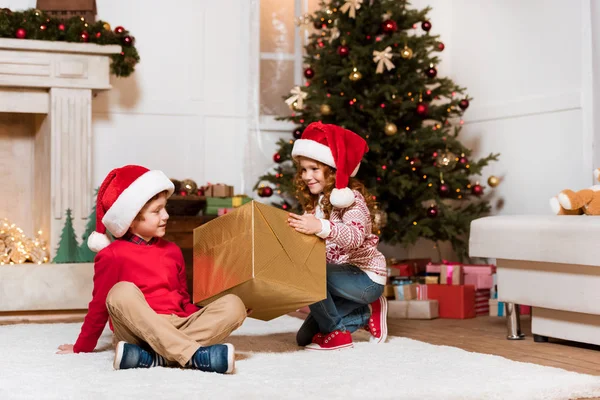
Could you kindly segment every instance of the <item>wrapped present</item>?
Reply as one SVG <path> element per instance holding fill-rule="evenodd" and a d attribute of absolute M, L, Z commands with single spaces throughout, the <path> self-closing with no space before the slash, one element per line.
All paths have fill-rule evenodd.
<path fill-rule="evenodd" d="M 463 273 L 461 265 L 457 264 L 441 264 L 440 280 L 440 284 L 455 285 L 463 285 Z"/>
<path fill-rule="evenodd" d="M 221 184 L 211 184 L 202 188 L 206 197 L 220 197 L 224 198 L 226 197 L 230 198 L 234 196 L 234 187 L 229 185 Z"/>
<path fill-rule="evenodd" d="M 490 289 L 475 289 L 475 312 L 477 316 L 482 315 L 489 315 L 489 301 L 491 292 Z"/>
<path fill-rule="evenodd" d="M 239 196 L 228 197 L 224 198 L 214 197 L 206 197 L 206 206 L 205 215 L 221 215 L 225 214 L 231 210 L 231 209 L 239 207 L 252 201 L 252 199 L 246 196 L 239 195 Z M 224 211 L 225 208 L 228 211 Z"/>
<path fill-rule="evenodd" d="M 426 276 L 425 279 L 425 283 L 428 284 L 439 284 L 439 276 Z"/>
<path fill-rule="evenodd" d="M 475 286 L 476 290 L 481 289 L 492 289 L 494 286 L 493 273 L 495 273 L 495 266 L 491 265 L 475 265 L 464 265 L 462 266 L 464 277 L 464 284 L 470 284 Z"/>
<path fill-rule="evenodd" d="M 253 310 L 252 317 L 263 320 L 269 320 L 293 311 L 326 298 L 326 266 L 324 241 L 314 235 L 304 235 L 290 228 L 287 223 L 288 213 L 275 207 L 253 201 L 240 207 L 229 213 L 202 225 L 194 230 L 193 269 L 193 299 L 196 304 L 204 305 L 228 293 L 237 294 L 249 309 Z"/>
<path fill-rule="evenodd" d="M 388 303 L 388 318 L 409 319 L 434 319 L 439 317 L 439 303 L 435 300 L 412 300 L 408 301 L 398 300 L 390 300 Z"/>
<path fill-rule="evenodd" d="M 387 298 L 393 298 L 395 297 L 394 286 L 395 285 L 387 284 L 386 284 L 384 288 L 383 296 Z"/>
<path fill-rule="evenodd" d="M 440 274 L 441 272 L 441 265 L 443 264 L 434 264 L 430 262 L 426 266 L 426 273 L 429 275 Z"/>
<path fill-rule="evenodd" d="M 531 315 L 531 306 L 525 305 L 520 305 L 520 314 L 523 315 Z"/>
<path fill-rule="evenodd" d="M 416 290 L 417 300 L 428 300 L 427 291 L 427 284 L 417 284 L 416 286 Z"/>
<path fill-rule="evenodd" d="M 427 295 L 430 300 L 438 300 L 439 304 L 439 316 L 442 318 L 463 319 L 475 317 L 475 288 L 471 285 L 428 285 L 427 290 Z"/>
<path fill-rule="evenodd" d="M 410 284 L 394 285 L 394 292 L 396 300 L 412 300 L 417 298 L 416 289 L 417 285 L 409 283 Z"/>
<path fill-rule="evenodd" d="M 396 264 L 388 267 L 388 276 L 395 277 L 410 277 L 414 275 L 414 272 L 412 266 L 408 264 Z"/>
<path fill-rule="evenodd" d="M 504 302 L 500 301 L 496 299 L 489 299 L 489 315 L 494 316 L 505 317 L 505 311 Z M 520 315 L 531 315 L 531 307 L 527 305 L 519 305 Z"/>

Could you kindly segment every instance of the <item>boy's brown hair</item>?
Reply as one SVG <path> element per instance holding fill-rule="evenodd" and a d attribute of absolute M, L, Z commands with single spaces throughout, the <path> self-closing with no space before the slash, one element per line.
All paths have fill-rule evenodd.
<path fill-rule="evenodd" d="M 168 196 L 168 191 L 166 190 L 161 192 L 160 192 L 155 195 L 147 201 L 138 213 L 134 219 L 134 220 L 139 221 L 144 221 L 143 214 L 146 210 L 151 202 L 157 199 L 161 196 Z"/>

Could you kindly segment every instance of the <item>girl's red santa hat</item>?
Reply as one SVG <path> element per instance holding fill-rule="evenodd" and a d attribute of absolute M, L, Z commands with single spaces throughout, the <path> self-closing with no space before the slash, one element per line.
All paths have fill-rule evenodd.
<path fill-rule="evenodd" d="M 143 207 L 153 196 L 164 191 L 168 192 L 168 198 L 174 191 L 174 186 L 170 179 L 160 170 L 150 170 L 144 167 L 135 165 L 128 165 L 123 167 L 114 169 L 108 174 L 101 185 L 97 195 L 96 214 L 96 229 L 88 238 L 88 247 L 93 251 L 98 252 L 110 244 L 110 240 L 106 234 L 107 229 L 115 238 L 122 237 L 128 230 L 135 217 Z"/>
<path fill-rule="evenodd" d="M 369 151 L 366 141 L 354 132 L 332 124 L 324 124 L 320 122 L 314 122 L 307 126 L 300 139 L 295 141 L 292 152 L 292 158 L 305 157 L 318 161 L 331 167 L 336 170 L 336 186 L 331 193 L 330 201 L 333 206 L 339 208 L 346 208 L 354 204 L 354 194 L 348 186 L 350 177 L 354 177 L 358 172 L 362 158 Z"/>

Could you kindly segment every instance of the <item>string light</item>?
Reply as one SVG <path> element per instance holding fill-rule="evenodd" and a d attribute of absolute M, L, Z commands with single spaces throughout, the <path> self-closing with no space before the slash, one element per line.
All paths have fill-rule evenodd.
<path fill-rule="evenodd" d="M 49 261 L 49 253 L 45 241 L 41 239 L 42 231 L 38 230 L 36 238 L 29 238 L 24 234 L 22 229 L 18 227 L 6 219 L 0 220 L 0 265 L 11 264 L 9 265 L 20 264 L 30 262 L 41 264 Z"/>

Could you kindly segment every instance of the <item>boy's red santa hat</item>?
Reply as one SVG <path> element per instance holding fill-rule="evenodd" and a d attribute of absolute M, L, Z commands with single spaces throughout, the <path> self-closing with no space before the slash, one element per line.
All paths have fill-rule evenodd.
<path fill-rule="evenodd" d="M 169 196 L 174 192 L 174 186 L 170 179 L 160 170 L 149 170 L 145 167 L 134 165 L 128 165 L 123 167 L 114 169 L 108 174 L 101 185 L 97 195 L 96 214 L 96 229 L 88 238 L 88 247 L 93 251 L 98 252 L 111 243 L 106 233 L 106 229 L 116 238 L 122 237 L 128 230 L 134 219 L 147 201 L 157 194 L 167 190 Z"/>
<path fill-rule="evenodd" d="M 369 151 L 366 141 L 354 132 L 332 124 L 324 124 L 320 122 L 314 122 L 307 126 L 300 139 L 295 141 L 292 152 L 292 157 L 296 158 L 301 156 L 315 160 L 336 169 L 336 188 L 331 192 L 330 203 L 336 208 L 346 208 L 354 203 L 354 194 L 348 186 L 350 177 L 354 177 L 358 172 L 362 158 Z"/>

